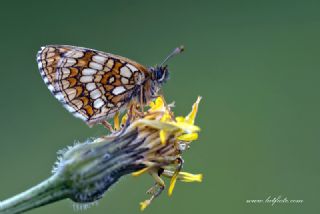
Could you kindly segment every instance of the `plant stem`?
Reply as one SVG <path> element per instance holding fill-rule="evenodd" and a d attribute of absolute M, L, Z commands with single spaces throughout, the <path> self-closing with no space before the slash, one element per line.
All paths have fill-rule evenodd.
<path fill-rule="evenodd" d="M 77 203 L 89 203 L 99 200 L 108 189 L 112 185 L 125 175 L 141 169 L 143 165 L 134 162 L 141 158 L 140 153 L 146 150 L 138 147 L 144 142 L 137 138 L 137 131 L 134 130 L 128 133 L 126 132 L 116 137 L 102 138 L 92 141 L 80 144 L 71 147 L 60 156 L 53 175 L 46 180 L 24 192 L 0 202 L 0 214 L 15 214 L 20 213 L 42 206 L 64 199 L 68 198 Z"/>
<path fill-rule="evenodd" d="M 63 153 L 58 159 L 59 160 L 53 171 L 54 174 L 46 180 L 26 191 L 4 201 L 0 202 L 0 214 L 13 214 L 20 213 L 61 200 L 68 198 L 77 203 L 90 203 L 99 200 L 108 189 L 123 176 L 141 169 L 145 166 L 135 162 L 142 158 L 141 154 L 147 149 L 139 147 L 145 140 L 138 138 L 137 129 L 132 129 L 127 132 L 122 132 L 115 137 L 114 136 L 102 138 L 75 145 Z"/>
<path fill-rule="evenodd" d="M 68 197 L 69 190 L 65 185 L 64 181 L 59 175 L 58 173 L 51 176 L 51 177 L 37 185 L 24 192 L 23 192 L 4 201 L 0 202 L 0 214 L 14 214 L 21 213 L 28 210 L 48 204 L 57 201 L 61 200 Z"/>

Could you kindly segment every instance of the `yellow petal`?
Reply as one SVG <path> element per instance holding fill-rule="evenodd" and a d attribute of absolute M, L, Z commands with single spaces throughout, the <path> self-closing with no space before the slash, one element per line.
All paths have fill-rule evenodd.
<path fill-rule="evenodd" d="M 178 172 L 177 170 L 173 175 L 171 179 L 170 184 L 168 191 L 168 195 L 171 196 L 173 192 L 173 190 L 175 186 L 177 179 L 179 173 Z"/>
<path fill-rule="evenodd" d="M 193 174 L 185 172 L 179 172 L 178 177 L 178 179 L 184 182 L 202 182 L 203 176 L 202 174 Z"/>
<path fill-rule="evenodd" d="M 147 167 L 145 168 L 144 168 L 138 171 L 132 173 L 131 175 L 134 176 L 139 176 L 144 173 L 148 171 L 148 170 L 151 168 Z"/>
<path fill-rule="evenodd" d="M 119 130 L 120 128 L 119 115 L 119 111 L 117 112 L 116 113 L 114 117 L 114 128 L 115 130 Z"/>
<path fill-rule="evenodd" d="M 162 97 L 160 96 L 158 97 L 157 97 L 156 101 L 155 101 L 157 106 L 164 106 L 164 101 Z"/>
<path fill-rule="evenodd" d="M 186 116 L 185 121 L 185 122 L 190 124 L 194 124 L 194 122 L 198 109 L 199 104 L 201 100 L 201 99 L 200 95 L 197 99 L 197 101 L 193 104 L 192 109 L 192 111 Z"/>
<path fill-rule="evenodd" d="M 189 134 L 184 134 L 180 136 L 177 138 L 178 140 L 187 141 L 193 141 L 198 139 L 198 133 L 191 133 Z"/>
<path fill-rule="evenodd" d="M 178 116 L 177 118 L 176 116 L 176 121 L 179 122 L 184 122 L 185 120 L 185 118 L 180 116 Z"/>
<path fill-rule="evenodd" d="M 162 98 L 162 97 L 159 96 L 154 102 L 150 102 L 149 107 L 150 105 L 150 111 L 157 111 L 161 110 L 164 106 L 164 102 Z"/>
<path fill-rule="evenodd" d="M 149 107 L 152 108 L 155 106 L 155 102 L 151 101 L 149 103 Z"/>
<path fill-rule="evenodd" d="M 175 126 L 180 129 L 186 133 L 191 133 L 200 131 L 200 128 L 199 127 L 189 123 L 183 122 L 167 122 L 167 123 Z"/>
<path fill-rule="evenodd" d="M 179 172 L 177 176 L 177 179 L 183 182 L 202 182 L 203 176 L 202 174 L 193 174 L 185 172 Z M 164 170 L 163 174 L 162 175 L 166 177 L 171 178 L 173 177 L 175 172 L 168 170 Z"/>
<path fill-rule="evenodd" d="M 128 118 L 128 115 L 126 114 L 122 117 L 121 122 L 121 126 L 125 125 Z"/>
<path fill-rule="evenodd" d="M 140 210 L 143 211 L 144 211 L 145 208 L 149 206 L 150 202 L 149 200 L 144 200 L 146 201 L 140 202 Z"/>
<path fill-rule="evenodd" d="M 167 139 L 166 132 L 163 130 L 161 130 L 160 133 L 159 132 L 161 142 L 163 145 L 166 144 L 166 137 Z"/>
<path fill-rule="evenodd" d="M 171 116 L 170 114 L 167 110 L 162 117 L 161 120 L 162 122 L 171 121 L 171 119 L 172 121 Z"/>

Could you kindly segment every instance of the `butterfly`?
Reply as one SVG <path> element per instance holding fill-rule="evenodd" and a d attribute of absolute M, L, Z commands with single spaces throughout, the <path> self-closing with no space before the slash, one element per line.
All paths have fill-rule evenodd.
<path fill-rule="evenodd" d="M 141 103 L 141 105 L 146 104 L 156 97 L 161 85 L 167 81 L 169 77 L 169 72 L 167 66 L 163 64 L 173 56 L 183 51 L 183 46 L 177 48 L 158 66 L 147 68 L 139 63 L 124 57 L 91 49 L 66 45 L 48 45 L 41 48 L 37 55 L 37 60 L 40 73 L 45 83 L 54 96 L 63 104 L 65 108 L 75 116 L 83 120 L 90 126 L 105 121 L 113 116 L 118 112 L 122 112 L 128 105 L 132 101 L 136 101 Z"/>

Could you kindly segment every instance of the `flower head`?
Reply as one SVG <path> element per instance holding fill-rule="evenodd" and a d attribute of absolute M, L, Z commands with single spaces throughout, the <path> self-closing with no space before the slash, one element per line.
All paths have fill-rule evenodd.
<path fill-rule="evenodd" d="M 130 173 L 135 176 L 138 176 L 145 173 L 149 173 L 157 183 L 146 192 L 152 197 L 140 203 L 142 211 L 165 189 L 165 183 L 161 177 L 163 176 L 171 179 L 168 189 L 169 197 L 172 193 L 175 185 L 178 180 L 185 182 L 202 182 L 202 174 L 194 174 L 181 172 L 183 162 L 182 153 L 189 147 L 191 142 L 197 139 L 200 128 L 194 124 L 194 122 L 201 98 L 199 97 L 193 106 L 191 112 L 185 117 L 175 117 L 170 108 L 162 97 L 158 97 L 155 101 L 150 103 L 150 107 L 148 111 L 143 113 L 137 110 L 133 104 L 127 114 L 120 120 L 117 113 L 114 123 L 114 132 L 107 136 L 101 137 L 84 143 L 78 144 L 64 151 L 60 154 L 59 161 L 52 172 L 65 182 L 66 195 L 74 201 L 81 204 L 94 202 L 100 199 L 108 188 L 120 178 Z"/>
<path fill-rule="evenodd" d="M 151 201 L 164 190 L 165 186 L 164 182 L 160 176 L 162 175 L 171 178 L 170 184 L 168 190 L 168 195 L 171 196 L 177 180 L 180 180 L 186 182 L 202 182 L 202 174 L 195 175 L 181 171 L 183 161 L 182 156 L 182 152 L 188 148 L 191 142 L 197 139 L 200 128 L 194 124 L 195 119 L 201 97 L 199 97 L 193 106 L 191 112 L 185 117 L 174 117 L 173 113 L 162 97 L 158 97 L 155 101 L 150 103 L 150 108 L 144 117 L 132 123 L 132 127 L 137 127 L 139 131 L 139 137 L 146 139 L 140 147 L 148 148 L 142 155 L 144 157 L 137 162 L 145 167 L 139 171 L 133 173 L 134 177 L 147 172 L 156 180 L 156 185 L 146 192 L 151 194 L 151 198 L 140 203 L 142 211 L 151 203 Z"/>

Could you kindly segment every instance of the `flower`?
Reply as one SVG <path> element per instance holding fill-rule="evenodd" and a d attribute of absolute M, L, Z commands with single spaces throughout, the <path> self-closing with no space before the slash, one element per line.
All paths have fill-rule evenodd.
<path fill-rule="evenodd" d="M 59 177 L 63 177 L 63 174 L 67 175 L 67 182 L 70 186 L 69 198 L 78 203 L 83 203 L 94 202 L 101 198 L 106 190 L 114 183 L 124 175 L 130 173 L 134 176 L 139 176 L 145 173 L 149 173 L 155 181 L 155 185 L 150 188 L 147 192 L 152 197 L 140 203 L 140 209 L 143 210 L 150 205 L 153 200 L 160 195 L 165 188 L 165 183 L 161 177 L 162 176 L 170 178 L 170 183 L 168 189 L 168 196 L 172 195 L 177 180 L 184 182 L 202 182 L 202 174 L 193 174 L 181 171 L 183 163 L 182 153 L 190 147 L 190 143 L 198 138 L 199 127 L 194 124 L 201 97 L 194 103 L 191 112 L 185 117 L 175 117 L 173 112 L 162 97 L 158 97 L 155 101 L 150 103 L 148 112 L 139 112 L 136 105 L 131 105 L 130 110 L 119 120 L 119 114 L 115 114 L 113 133 L 107 136 L 101 137 L 83 144 L 79 144 L 69 149 L 61 155 L 60 160 L 54 170 L 54 174 L 60 174 Z"/>
<path fill-rule="evenodd" d="M 143 169 L 133 173 L 133 176 L 138 176 L 147 172 L 155 179 L 156 183 L 147 193 L 151 194 L 151 198 L 140 203 L 141 210 L 143 210 L 165 189 L 165 184 L 160 175 L 171 178 L 170 184 L 168 190 L 168 195 L 171 196 L 177 180 L 180 180 L 184 182 L 202 182 L 202 174 L 196 175 L 180 171 L 183 163 L 182 152 L 189 147 L 190 143 L 198 138 L 199 127 L 194 124 L 195 119 L 201 97 L 199 97 L 192 107 L 192 111 L 185 117 L 174 117 L 173 113 L 162 97 L 158 97 L 155 101 L 150 103 L 150 108 L 143 118 L 136 121 L 132 124 L 132 127 L 138 127 L 141 138 L 148 136 L 141 147 L 144 148 L 149 148 L 142 155 L 144 157 L 137 162 L 145 166 Z"/>

